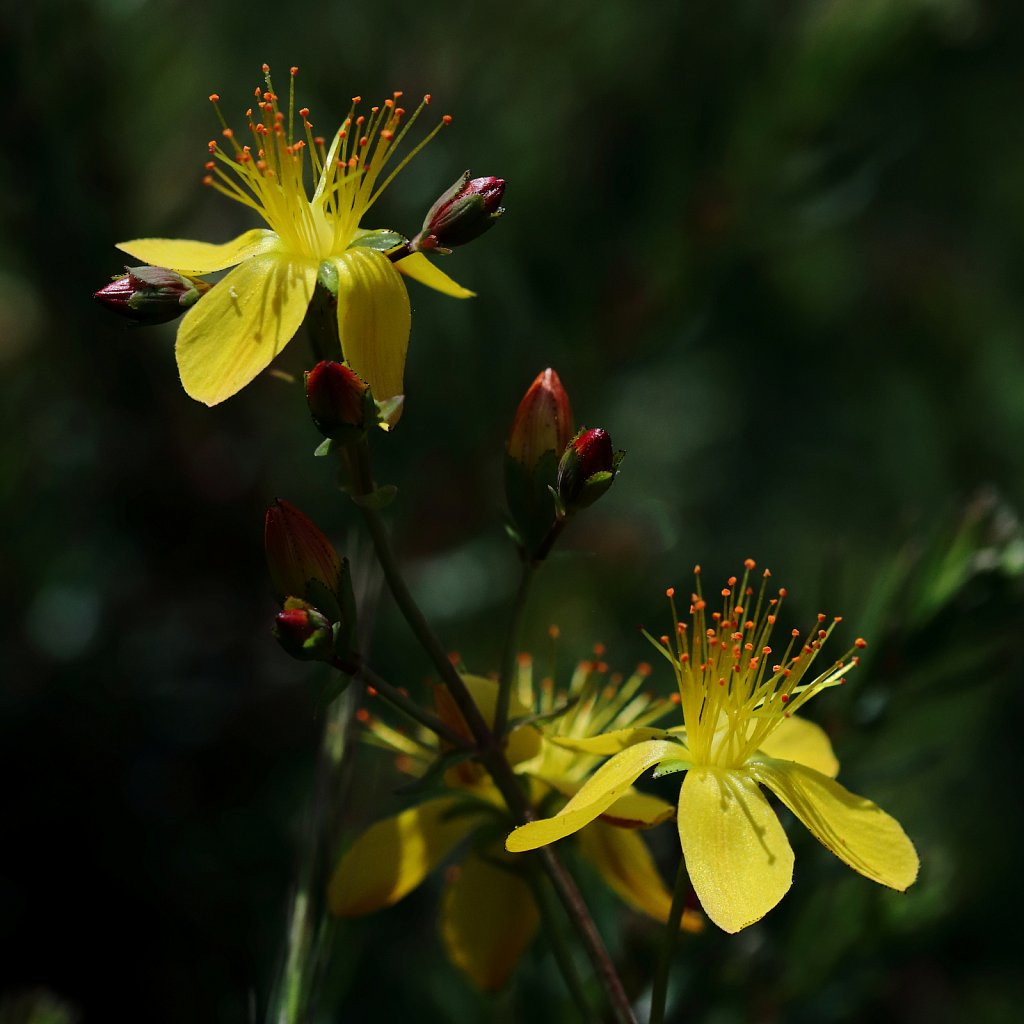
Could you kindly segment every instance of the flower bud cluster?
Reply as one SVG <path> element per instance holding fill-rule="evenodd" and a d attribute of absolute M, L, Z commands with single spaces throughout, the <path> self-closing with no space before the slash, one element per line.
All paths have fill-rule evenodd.
<path fill-rule="evenodd" d="M 491 176 L 471 179 L 468 169 L 435 203 L 428 212 L 421 231 L 409 242 L 411 252 L 429 252 L 446 255 L 454 249 L 475 239 L 491 228 L 505 211 L 500 205 L 506 184 L 504 180 Z"/>

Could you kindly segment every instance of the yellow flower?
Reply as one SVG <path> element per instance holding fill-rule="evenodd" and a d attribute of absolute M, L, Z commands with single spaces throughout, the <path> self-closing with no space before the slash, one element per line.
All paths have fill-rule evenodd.
<path fill-rule="evenodd" d="M 501 848 L 508 825 L 503 801 L 482 767 L 468 759 L 448 768 L 443 777 L 447 792 L 372 825 L 342 856 L 329 883 L 328 902 L 333 914 L 352 918 L 392 905 L 409 893 L 464 840 L 470 839 L 470 850 L 447 873 L 441 911 L 441 932 L 449 958 L 481 988 L 494 991 L 502 987 L 537 931 L 538 913 L 531 887 L 514 859 Z M 627 791 L 605 816 L 580 834 L 580 848 L 612 888 L 629 905 L 662 921 L 667 920 L 671 899 L 636 828 L 654 825 L 672 815 L 672 806 L 653 797 Z M 571 795 L 582 779 L 571 767 L 580 761 L 585 767 L 595 760 L 549 744 L 537 728 L 523 724 L 510 733 L 506 754 L 517 773 L 530 775 L 533 799 Z M 416 739 L 394 730 L 376 718 L 366 718 L 369 739 L 399 753 L 398 765 L 409 774 L 424 775 L 440 753 L 433 735 L 424 731 Z M 573 691 L 584 698 L 574 706 L 576 722 L 568 730 L 579 736 L 593 704 L 584 687 L 592 694 L 594 680 L 604 681 L 593 665 L 584 665 L 574 677 Z M 659 716 L 665 708 L 645 697 L 626 698 L 610 719 L 616 723 Z M 463 678 L 486 719 L 493 720 L 497 689 L 494 681 L 470 675 Z M 534 706 L 530 660 L 521 658 L 518 697 L 512 709 L 515 717 L 527 716 Z M 446 690 L 437 688 L 437 713 L 447 724 L 466 736 L 469 732 Z M 553 689 L 549 685 L 535 703 L 543 714 L 553 709 Z M 640 670 L 622 689 L 635 692 L 647 674 Z M 691 911 L 683 923 L 688 930 L 699 930 L 703 922 Z"/>
<path fill-rule="evenodd" d="M 224 244 L 154 238 L 123 242 L 118 248 L 143 261 L 193 276 L 235 268 L 183 316 L 177 336 L 176 353 L 183 389 L 194 398 L 212 406 L 235 394 L 261 372 L 295 335 L 312 300 L 317 278 L 337 284 L 337 324 L 347 362 L 371 387 L 378 402 L 401 395 L 411 317 L 408 296 L 399 272 L 453 297 L 466 298 L 472 295 L 417 253 L 392 264 L 384 252 L 403 241 L 392 232 L 360 229 L 360 221 L 403 167 L 450 118 L 446 117 L 394 167 L 390 166 L 401 143 L 430 98 L 426 97 L 409 119 L 399 104 L 400 92 L 364 115 L 356 113 L 361 98 L 354 98 L 347 119 L 329 142 L 314 133 L 307 108 L 298 110 L 303 138 L 295 134 L 294 67 L 291 71 L 287 118 L 280 106 L 265 64 L 265 89 L 257 88 L 255 105 L 246 112 L 251 144 L 241 145 L 221 116 L 229 151 L 211 140 L 205 182 L 258 214 L 269 227 L 252 229 Z M 308 191 L 306 166 L 308 155 L 313 189 Z"/>
<path fill-rule="evenodd" d="M 903 892 L 917 877 L 919 858 L 900 825 L 872 802 L 853 794 L 834 781 L 839 768 L 826 735 L 819 727 L 792 714 L 820 690 L 839 684 L 858 661 L 853 650 L 813 679 L 809 671 L 838 619 L 825 627 L 823 615 L 804 639 L 794 629 L 783 654 L 774 658 L 769 642 L 786 591 L 766 598 L 766 570 L 757 596 L 747 582 L 755 564 L 748 559 L 741 582 L 733 576 L 722 592 L 722 610 L 708 613 L 697 568 L 697 588 L 691 599 L 691 625 L 675 621 L 675 632 L 658 645 L 675 670 L 684 725 L 666 730 L 647 728 L 621 729 L 588 739 L 560 741 L 570 749 L 612 756 L 555 816 L 525 825 L 510 833 L 505 846 L 511 853 L 534 849 L 576 832 L 608 809 L 648 769 L 658 767 L 657 775 L 685 770 L 677 811 L 678 831 L 689 876 L 706 914 L 721 928 L 734 933 L 760 919 L 779 902 L 792 883 L 793 852 L 780 823 L 759 787 L 764 784 L 833 853 L 867 878 Z"/>

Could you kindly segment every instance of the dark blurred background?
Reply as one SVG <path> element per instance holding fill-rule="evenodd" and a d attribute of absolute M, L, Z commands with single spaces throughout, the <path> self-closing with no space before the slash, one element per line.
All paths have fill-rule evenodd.
<path fill-rule="evenodd" d="M 872 642 L 861 670 L 813 708 L 833 734 L 846 785 L 877 800 L 903 822 L 922 854 L 922 879 L 905 897 L 883 891 L 848 871 L 795 827 L 796 884 L 778 910 L 736 939 L 712 932 L 683 946 L 672 997 L 688 1022 L 1013 1021 L 1021 1006 L 1019 741 L 1024 550 L 1016 513 L 1024 502 L 1024 8 L 1011 0 L 733 0 L 723 3 L 396 3 L 187 4 L 170 0 L 41 0 L 0 14 L 3 64 L 14 81 L 0 166 L 0 311 L 3 636 L 0 648 L 0 751 L 5 775 L 0 866 L 0 1021 L 260 1021 L 278 962 L 320 727 L 316 670 L 288 660 L 268 634 L 273 605 L 262 556 L 263 509 L 286 496 L 327 527 L 344 550 L 363 551 L 359 526 L 320 459 L 299 389 L 267 375 L 213 411 L 184 396 L 173 363 L 174 328 L 128 329 L 89 298 L 123 263 L 114 243 L 147 234 L 223 241 L 256 222 L 199 182 L 215 122 L 206 97 L 215 90 L 237 124 L 265 60 L 281 73 L 298 63 L 300 96 L 325 128 L 344 117 L 349 97 L 428 92 L 456 119 L 389 191 L 371 223 L 414 233 L 428 204 L 464 169 L 507 177 L 506 217 L 492 232 L 442 266 L 480 297 L 460 304 L 416 286 L 406 414 L 397 433 L 377 445 L 382 477 L 401 489 L 389 516 L 417 594 L 445 640 L 477 672 L 495 669 L 517 565 L 501 521 L 503 440 L 520 395 L 539 370 L 554 365 L 571 394 L 578 422 L 606 427 L 628 456 L 616 488 L 573 527 L 537 585 L 524 640 L 539 653 L 556 621 L 562 672 L 600 640 L 619 669 L 649 656 L 636 624 L 662 628 L 664 586 L 685 585 L 694 561 L 716 580 L 752 554 L 791 590 L 794 614 L 843 613 L 844 644 L 863 633 Z M 481 997 L 446 963 L 436 933 L 436 879 L 395 908 L 339 931 L 336 1020 L 555 1021 L 574 1019 L 540 942 L 508 995 Z M 595 911 L 636 995 L 650 978 L 660 935 L 594 886 Z M 416 691 L 430 672 L 386 598 L 380 601 L 373 647 L 380 671 Z M 398 807 L 386 758 L 360 750 L 344 805 L 352 830 Z M 678 844 L 668 826 L 650 837 L 669 879 Z M 297 374 L 310 359 L 298 340 L 278 365 Z"/>

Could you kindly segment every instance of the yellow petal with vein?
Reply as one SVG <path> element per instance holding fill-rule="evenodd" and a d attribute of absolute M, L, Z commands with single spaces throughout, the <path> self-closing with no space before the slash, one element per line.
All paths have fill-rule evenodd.
<path fill-rule="evenodd" d="M 292 338 L 301 324 L 314 291 L 317 269 L 314 263 L 294 262 L 276 252 L 249 258 L 233 270 L 198 301 L 183 318 L 177 335 L 176 352 L 179 372 L 184 389 L 192 398 L 212 406 L 237 393 L 268 365 Z"/>
<path fill-rule="evenodd" d="M 397 269 L 405 275 L 431 288 L 451 297 L 463 299 L 475 297 L 475 293 L 458 284 L 421 253 L 415 253 L 399 261 L 395 265 Z"/>
<path fill-rule="evenodd" d="M 506 839 L 506 849 L 512 852 L 522 852 L 552 843 L 578 830 L 608 809 L 615 801 L 627 791 L 641 774 L 661 761 L 676 756 L 680 745 L 669 741 L 650 741 L 632 746 L 614 756 L 596 771 L 565 806 L 553 817 L 528 823 L 514 830 Z"/>
<path fill-rule="evenodd" d="M 667 802 L 658 797 L 631 789 L 621 796 L 600 816 L 602 821 L 625 829 L 650 828 L 670 819 L 675 811 L 675 805 Z"/>
<path fill-rule="evenodd" d="M 475 816 L 454 812 L 458 801 L 448 797 L 432 800 L 376 823 L 360 836 L 340 860 L 329 883 L 328 901 L 331 912 L 342 917 L 358 916 L 394 904 L 420 884 L 424 878 L 479 821 Z"/>
<path fill-rule="evenodd" d="M 353 247 L 334 260 L 338 275 L 338 323 L 343 353 L 352 370 L 370 384 L 374 398 L 380 402 L 403 394 L 403 379 L 411 320 L 408 296 L 403 280 L 385 255 L 367 248 Z M 394 425 L 401 413 L 399 406 L 390 422 Z"/>
<path fill-rule="evenodd" d="M 117 244 L 119 249 L 151 265 L 165 267 L 190 276 L 216 272 L 236 265 L 253 256 L 269 252 L 279 246 L 278 235 L 266 229 L 252 229 L 226 243 L 214 244 L 189 240 L 154 238 L 137 239 Z"/>
<path fill-rule="evenodd" d="M 793 762 L 778 761 L 767 763 L 752 763 L 749 767 L 751 774 L 774 792 L 824 846 L 855 870 L 880 884 L 902 891 L 914 882 L 918 874 L 919 862 L 915 848 L 898 822 L 871 801 L 852 793 L 830 778 Z"/>
<path fill-rule="evenodd" d="M 521 878 L 497 864 L 471 853 L 454 874 L 454 878 L 446 887 L 441 908 L 441 931 L 449 957 L 479 987 L 488 992 L 502 988 L 537 931 L 538 914 L 529 885 Z M 500 854 L 496 849 L 492 854 L 496 861 Z"/>
<path fill-rule="evenodd" d="M 697 896 L 709 918 L 725 931 L 735 933 L 760 919 L 779 902 L 792 883 L 793 851 L 776 815 L 755 782 L 739 772 L 696 767 L 687 772 L 681 789 L 678 817 L 679 834 L 689 876 Z"/>
<path fill-rule="evenodd" d="M 664 884 L 646 844 L 639 834 L 597 821 L 581 830 L 578 837 L 581 851 L 596 867 L 605 881 L 616 894 L 632 908 L 663 923 L 667 923 L 672 903 L 672 894 Z M 687 908 L 680 923 L 683 931 L 700 932 L 704 925 L 703 917 L 697 911 Z"/>
<path fill-rule="evenodd" d="M 832 778 L 838 774 L 839 763 L 833 751 L 829 737 L 821 727 L 809 720 L 791 716 L 782 720 L 760 747 L 760 751 L 771 759 L 794 761 Z"/>

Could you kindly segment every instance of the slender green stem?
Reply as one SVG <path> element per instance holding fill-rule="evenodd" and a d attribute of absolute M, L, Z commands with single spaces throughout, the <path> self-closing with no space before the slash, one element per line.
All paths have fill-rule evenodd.
<path fill-rule="evenodd" d="M 585 989 L 559 922 L 556 917 L 549 888 L 550 880 L 535 871 L 531 871 L 529 878 L 534 897 L 540 913 L 545 935 L 549 942 L 556 961 L 570 994 L 576 1005 L 582 1020 L 587 1024 L 595 1018 Z"/>
<path fill-rule="evenodd" d="M 524 562 L 516 594 L 510 614 L 500 672 L 493 730 L 496 736 L 503 737 L 507 729 L 512 682 L 515 669 L 516 656 L 520 643 L 522 624 L 530 588 L 537 566 L 535 562 Z"/>
<path fill-rule="evenodd" d="M 458 672 L 418 606 L 405 581 L 392 549 L 388 532 L 378 512 L 364 504 L 357 503 L 372 538 L 378 560 L 394 600 L 451 694 L 476 741 L 480 759 L 488 771 L 512 814 L 521 822 L 532 820 L 533 816 L 519 781 L 508 762 L 500 743 L 487 725 Z M 546 846 L 541 852 L 541 861 L 559 896 L 600 978 L 620 1024 L 636 1024 L 628 998 L 576 885 L 551 848 Z M 368 446 L 364 440 L 350 449 L 351 475 L 361 494 L 373 493 L 373 480 Z"/>
<path fill-rule="evenodd" d="M 343 659 L 337 656 L 331 664 L 346 674 L 360 679 L 401 712 L 459 749 L 469 749 L 471 745 L 466 738 L 451 728 L 438 717 L 428 710 L 422 707 L 396 687 L 389 683 L 360 661 Z"/>
<path fill-rule="evenodd" d="M 689 879 L 684 860 L 681 856 L 663 945 L 653 985 L 649 1024 L 662 1024 L 665 1015 L 668 983 L 673 953 L 679 932 L 689 888 Z"/>
<path fill-rule="evenodd" d="M 499 685 L 493 731 L 497 737 L 503 738 L 507 728 L 512 680 L 514 673 L 516 656 L 519 645 L 524 615 L 530 588 L 534 577 L 564 528 L 566 520 L 560 517 L 554 521 L 532 558 L 525 554 L 519 583 L 511 610 L 499 678 Z"/>

